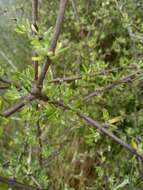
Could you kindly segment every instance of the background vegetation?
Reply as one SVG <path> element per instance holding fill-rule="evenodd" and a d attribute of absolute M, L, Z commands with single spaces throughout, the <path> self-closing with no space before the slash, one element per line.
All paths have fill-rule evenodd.
<path fill-rule="evenodd" d="M 0 181 L 6 183 L 1 183 L 0 189 L 4 190 L 13 189 L 21 189 L 74 190 L 127 190 L 141 190 L 143 186 L 143 170 L 142 166 L 143 150 L 143 101 L 142 96 L 143 81 L 142 77 L 143 73 L 143 4 L 142 0 L 88 0 L 68 1 L 65 12 L 65 16 L 61 34 L 58 41 L 56 50 L 54 54 L 48 50 L 50 46 L 59 7 L 59 1 L 53 0 L 54 1 L 39 0 L 38 20 L 37 24 L 39 29 L 33 36 L 31 29 L 32 17 L 32 8 L 31 1 L 11 0 L 0 0 L 0 37 L 0 108 L 1 112 L 0 121 Z M 22 102 L 24 96 L 32 90 L 34 82 L 34 66 L 33 62 L 38 62 L 39 74 L 42 69 L 43 63 L 47 55 L 52 62 L 45 79 L 42 92 L 49 98 L 50 103 L 46 102 L 41 99 L 37 99 L 33 101 L 29 101 L 24 107 L 8 117 L 5 118 L 4 111 L 17 104 L 19 98 Z M 131 152 L 127 150 L 124 145 L 111 138 L 102 131 L 98 129 L 84 118 L 83 119 L 76 113 L 84 113 L 95 121 L 99 121 L 101 127 L 111 134 L 116 136 L 131 147 Z M 18 187 L 16 184 L 20 182 L 24 185 Z M 33 50 L 36 54 L 32 54 Z M 63 106 L 68 106 L 68 109 Z"/>

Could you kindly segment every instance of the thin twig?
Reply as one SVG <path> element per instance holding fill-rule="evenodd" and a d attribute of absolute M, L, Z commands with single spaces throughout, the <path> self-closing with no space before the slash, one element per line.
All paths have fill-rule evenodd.
<path fill-rule="evenodd" d="M 35 184 L 35 186 L 36 184 L 38 188 L 42 189 L 42 186 L 37 180 L 34 176 L 30 176 L 32 180 Z"/>
<path fill-rule="evenodd" d="M 40 189 L 40 188 L 28 185 L 22 183 L 15 180 L 16 179 L 11 179 L 1 176 L 0 177 L 0 182 L 3 183 L 7 184 L 12 187 L 15 188 L 23 189 L 24 190 L 43 190 L 45 189 Z"/>
<path fill-rule="evenodd" d="M 119 85 L 125 83 L 131 82 L 135 79 L 137 75 L 142 75 L 142 69 L 141 71 L 137 71 L 136 73 L 129 75 L 125 77 L 119 81 L 115 81 L 115 82 L 106 86 L 102 88 L 98 89 L 84 98 L 83 101 L 87 101 L 96 96 L 104 92 L 106 92 Z M 19 110 L 21 108 L 28 102 L 38 98 L 44 101 L 49 101 L 50 101 L 48 97 L 46 97 L 45 96 L 41 94 L 36 94 L 36 93 L 31 95 L 29 95 L 24 98 L 23 101 L 21 101 L 13 107 L 7 110 L 0 115 L 3 116 L 7 117 Z M 52 101 L 50 102 L 56 105 L 57 103 L 57 106 L 61 106 L 63 109 L 63 105 L 64 105 L 62 101 Z M 64 109 L 69 109 L 69 107 L 65 106 Z M 45 97 L 45 100 L 44 99 Z"/>
<path fill-rule="evenodd" d="M 38 0 L 32 0 L 32 23 L 35 28 L 37 31 L 33 31 L 33 36 L 36 36 L 37 35 L 38 28 L 37 24 L 38 20 Z M 38 156 L 39 164 L 41 167 L 43 163 L 42 158 L 42 146 L 41 131 L 40 122 L 38 117 L 38 119 L 36 123 L 37 130 L 38 146 L 39 144 L 38 151 Z M 35 73 L 34 79 L 35 83 L 38 79 L 38 61 L 33 61 Z M 35 51 L 33 49 L 33 57 L 36 57 L 37 55 Z M 39 107 L 37 102 L 36 109 L 38 112 Z"/>
<path fill-rule="evenodd" d="M 142 180 L 143 180 L 143 169 L 142 160 L 139 156 L 137 157 L 138 167 L 139 175 Z"/>
<path fill-rule="evenodd" d="M 84 101 L 88 101 L 92 99 L 94 97 L 95 97 L 100 94 L 104 92 L 106 92 L 117 86 L 118 86 L 124 83 L 132 82 L 137 76 L 137 75 L 141 75 L 141 77 L 143 73 L 142 73 L 143 71 L 139 71 L 133 74 L 131 74 L 127 76 L 120 80 L 118 80 L 104 87 L 97 89 L 93 92 L 86 96 L 83 100 Z"/>
<path fill-rule="evenodd" d="M 54 32 L 52 39 L 51 44 L 49 51 L 55 52 L 56 47 L 58 39 L 59 38 L 62 27 L 63 22 L 64 20 L 64 16 L 67 2 L 69 1 L 67 0 L 60 0 L 60 5 L 59 12 L 57 18 L 55 27 Z M 37 82 L 37 86 L 38 86 L 42 87 L 43 83 L 44 80 L 49 67 L 51 64 L 52 63 L 49 57 L 47 57 L 45 62 L 42 68 L 42 69 L 41 73 Z"/>
<path fill-rule="evenodd" d="M 38 156 L 39 164 L 42 168 L 43 164 L 42 151 L 43 147 L 42 140 L 41 136 L 42 134 L 40 123 L 39 118 L 36 125 L 37 125 L 37 131 L 38 145 Z"/>
<path fill-rule="evenodd" d="M 31 101 L 35 99 L 35 97 L 34 96 L 30 94 L 31 95 L 28 95 L 26 96 L 17 103 L 12 107 L 8 109 L 7 110 L 0 114 L 0 116 L 7 117 L 8 117 L 19 110 L 20 109 L 26 105 L 24 104 L 26 104 Z"/>
<path fill-rule="evenodd" d="M 38 17 L 38 0 L 32 0 L 32 24 L 35 25 L 37 25 Z M 37 26 L 35 26 L 35 27 L 36 27 Z"/>
<path fill-rule="evenodd" d="M 104 75 L 109 73 L 116 72 L 123 69 L 135 69 L 132 65 L 127 68 L 120 67 L 109 69 L 100 70 L 97 72 L 93 73 L 89 75 L 90 74 L 86 75 L 89 77 L 93 77 L 99 75 Z M 79 76 L 68 77 L 60 78 L 56 78 L 52 80 L 49 81 L 49 83 L 55 83 L 59 84 L 63 82 L 70 82 L 81 79 L 84 77 L 81 75 L 77 75 Z"/>
<path fill-rule="evenodd" d="M 4 90 L 9 88 L 9 86 L 0 86 L 0 90 Z"/>
<path fill-rule="evenodd" d="M 11 81 L 7 79 L 0 77 L 0 82 L 7 84 L 7 85 L 12 86 L 12 85 L 16 87 L 16 88 L 20 90 L 21 89 L 21 85 L 14 81 Z"/>
<path fill-rule="evenodd" d="M 135 149 L 125 142 L 110 132 L 103 126 L 98 122 L 87 116 L 82 113 L 78 112 L 77 115 L 84 120 L 89 124 L 97 128 L 100 133 L 102 133 L 110 138 L 114 141 L 116 142 L 126 149 L 134 155 L 135 155 L 141 158 L 142 160 L 143 158 L 143 154 L 140 153 Z"/>
<path fill-rule="evenodd" d="M 32 24 L 35 29 L 38 30 L 37 22 L 38 20 L 38 0 L 32 0 Z M 36 61 L 34 60 L 33 62 L 35 73 L 34 79 L 35 81 L 38 80 L 38 61 Z M 32 55 L 34 57 L 38 56 L 37 55 L 35 51 L 36 50 L 33 50 Z M 38 35 L 36 34 L 38 33 L 34 30 L 32 30 L 33 37 L 34 36 Z"/>

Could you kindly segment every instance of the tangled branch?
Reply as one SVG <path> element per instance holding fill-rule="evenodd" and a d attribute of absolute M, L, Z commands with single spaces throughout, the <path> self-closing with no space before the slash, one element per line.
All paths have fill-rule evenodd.
<path fill-rule="evenodd" d="M 41 189 L 33 186 L 27 185 L 17 181 L 18 180 L 12 179 L 11 179 L 4 177 L 0 176 L 0 182 L 3 183 L 7 184 L 13 188 L 17 188 L 25 190 L 43 190 L 45 189 Z"/>

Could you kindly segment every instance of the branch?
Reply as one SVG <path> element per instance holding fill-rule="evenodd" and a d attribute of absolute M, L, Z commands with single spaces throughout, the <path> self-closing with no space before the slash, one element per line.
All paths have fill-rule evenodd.
<path fill-rule="evenodd" d="M 38 18 L 38 0 L 32 0 L 32 27 L 35 27 L 33 28 L 37 30 L 32 30 L 33 36 L 37 35 L 38 28 L 37 24 Z M 34 79 L 35 81 L 38 80 L 38 61 L 33 61 L 33 62 L 35 73 Z M 36 53 L 33 49 L 32 56 L 35 57 L 36 57 Z"/>
<path fill-rule="evenodd" d="M 143 181 L 143 169 L 142 160 L 138 155 L 137 159 L 138 167 L 139 175 L 142 181 Z"/>
<path fill-rule="evenodd" d="M 72 82 L 73 81 L 82 79 L 84 77 L 81 75 L 77 76 L 69 77 L 60 78 L 56 78 L 52 80 L 49 81 L 49 83 L 57 83 L 68 82 Z M 100 70 L 97 72 L 90 75 L 88 75 L 86 76 L 93 77 L 99 75 L 104 75 L 109 73 L 116 72 L 122 69 L 126 69 L 126 68 L 120 67 L 116 67 L 118 68 L 108 69 Z M 127 69 L 133 69 L 133 67 L 131 66 L 127 68 Z"/>
<path fill-rule="evenodd" d="M 127 76 L 120 80 L 118 80 L 102 88 L 98 89 L 97 89 L 93 92 L 88 95 L 82 100 L 87 101 L 88 101 L 92 98 L 95 97 L 100 94 L 104 92 L 106 92 L 119 85 L 125 83 L 131 82 L 136 79 L 137 75 L 142 75 L 143 73 L 142 73 L 143 71 L 139 71 L 135 73 Z"/>
<path fill-rule="evenodd" d="M 57 84 L 55 83 L 60 84 L 63 82 L 71 82 L 77 80 L 82 79 L 82 76 L 74 76 L 72 77 L 68 77 L 60 78 L 56 78 L 52 80 L 49 81 L 49 83 L 54 83 Z"/>
<path fill-rule="evenodd" d="M 9 86 L 0 86 L 0 90 L 4 90 L 9 88 Z"/>
<path fill-rule="evenodd" d="M 42 189 L 42 186 L 37 180 L 34 176 L 30 176 L 32 180 L 37 186 L 38 188 L 39 186 L 40 190 Z"/>
<path fill-rule="evenodd" d="M 27 102 L 32 101 L 32 100 L 40 97 L 40 93 L 42 85 L 46 75 L 48 69 L 50 64 L 51 64 L 51 61 L 48 56 L 46 60 L 46 61 L 43 66 L 41 73 L 38 80 L 37 79 L 37 83 L 33 85 L 31 92 L 31 94 L 26 96 L 26 97 L 11 108 L 5 111 L 1 114 L 0 115 L 6 117 L 10 116 L 11 115 L 23 107 Z M 66 6 L 68 0 L 60 0 L 60 5 L 59 12 L 57 18 L 57 19 L 53 36 L 51 43 L 51 46 L 49 50 L 50 51 L 54 52 L 56 47 L 59 36 L 61 31 L 62 25 L 64 19 L 64 15 Z M 32 16 L 33 22 L 36 22 L 36 20 L 38 17 L 38 11 L 37 13 L 38 5 L 38 0 L 33 0 L 32 9 L 33 11 Z"/>
<path fill-rule="evenodd" d="M 60 6 L 59 11 L 56 22 L 54 33 L 52 39 L 51 46 L 49 50 L 50 51 L 54 52 L 56 48 L 57 42 L 61 32 L 62 26 L 64 19 L 65 11 L 67 2 L 69 1 L 67 0 L 60 0 Z"/>
<path fill-rule="evenodd" d="M 116 142 L 129 151 L 134 155 L 136 155 L 136 156 L 141 158 L 142 160 L 143 158 L 143 154 L 142 154 L 138 152 L 136 152 L 138 151 L 130 146 L 130 145 L 123 141 L 119 138 L 110 132 L 105 128 L 104 127 L 104 126 L 91 118 L 87 116 L 82 113 L 78 112 L 77 115 L 84 120 L 89 124 L 95 127 L 99 130 L 100 133 L 102 133 L 110 138 L 114 141 Z"/>
<path fill-rule="evenodd" d="M 12 85 L 16 87 L 16 88 L 20 90 L 21 89 L 21 85 L 14 81 L 11 81 L 11 80 L 0 77 L 0 82 L 4 83 L 10 86 Z"/>
<path fill-rule="evenodd" d="M 0 176 L 0 182 L 3 183 L 7 184 L 12 187 L 15 188 L 17 188 L 25 190 L 42 190 L 42 189 L 32 186 L 24 184 L 15 180 L 16 179 L 11 179 L 4 177 Z"/>
<path fill-rule="evenodd" d="M 12 107 L 8 109 L 2 113 L 1 112 L 0 116 L 7 117 L 8 117 L 19 110 L 20 109 L 26 105 L 24 104 L 26 104 L 31 101 L 35 99 L 35 96 L 34 96 L 30 94 L 30 95 L 25 96 L 22 100 Z"/>
<path fill-rule="evenodd" d="M 49 51 L 50 51 L 54 52 L 56 48 L 57 42 L 61 32 L 62 26 L 64 20 L 64 16 L 67 2 L 69 1 L 67 0 L 60 0 L 60 4 L 59 11 L 56 22 L 54 32 L 52 39 L 51 44 Z M 42 86 L 43 84 L 43 82 L 44 80 L 49 67 L 52 62 L 49 57 L 47 57 L 45 62 L 42 68 L 42 69 L 41 73 L 37 82 L 37 86 Z"/>
<path fill-rule="evenodd" d="M 95 127 L 99 130 L 100 133 L 102 133 L 112 139 L 112 140 L 116 142 L 126 149 L 131 153 L 136 156 L 141 158 L 143 161 L 143 154 L 142 154 L 138 152 L 137 151 L 137 150 L 133 148 L 128 144 L 115 135 L 108 131 L 103 124 L 101 124 L 98 122 L 89 117 L 84 115 L 84 114 L 80 112 L 76 112 L 77 116 L 78 116 L 83 119 L 89 124 Z M 50 102 L 49 100 L 49 103 L 51 103 L 56 106 L 56 107 L 61 108 L 65 110 L 71 110 L 71 107 L 67 105 L 66 106 L 62 100 L 62 102 L 60 101 L 52 101 Z M 45 100 L 46 102 L 46 97 Z"/>
<path fill-rule="evenodd" d="M 22 101 L 18 103 L 13 107 L 8 110 L 7 110 L 1 114 L 0 115 L 6 117 L 10 116 L 11 115 L 17 111 L 25 105 L 26 103 L 35 99 L 38 98 L 44 101 L 49 101 L 49 98 L 39 93 L 38 95 L 39 89 L 35 88 L 31 89 L 33 90 L 32 95 L 31 94 L 25 97 Z M 137 74 L 142 75 L 142 71 L 143 70 L 139 71 L 133 74 L 129 75 L 125 77 L 121 80 L 119 81 L 115 81 L 114 83 L 107 85 L 108 86 L 101 88 L 103 89 L 98 89 L 94 92 L 84 98 L 83 100 L 86 101 L 104 92 L 106 92 L 112 89 L 112 88 L 117 86 L 123 83 L 132 82 L 133 79 L 134 81 Z M 50 101 L 52 102 L 48 102 L 54 104 L 56 106 L 58 106 L 64 109 L 70 109 L 70 107 L 65 105 L 64 104 L 62 101 Z"/>
<path fill-rule="evenodd" d="M 32 0 L 32 24 L 35 25 L 37 24 L 38 16 L 38 0 Z"/>
<path fill-rule="evenodd" d="M 38 146 L 38 158 L 39 164 L 42 168 L 43 164 L 43 160 L 42 153 L 43 148 L 42 139 L 41 134 L 42 136 L 42 130 L 40 124 L 40 120 L 38 119 L 36 123 L 37 130 L 37 134 Z M 38 103 L 37 105 L 37 111 L 38 109 Z"/>

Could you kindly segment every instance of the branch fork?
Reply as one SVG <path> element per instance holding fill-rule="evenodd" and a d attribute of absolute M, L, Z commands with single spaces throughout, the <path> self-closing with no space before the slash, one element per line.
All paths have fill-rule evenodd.
<path fill-rule="evenodd" d="M 41 94 L 43 87 L 43 82 L 46 76 L 46 74 L 50 65 L 52 64 L 52 62 L 49 57 L 47 57 L 42 69 L 40 76 L 39 75 L 38 80 L 36 74 L 35 75 L 35 80 L 33 86 L 31 90 L 30 94 L 27 95 L 23 100 L 19 100 L 19 102 L 15 105 L 2 113 L 0 115 L 4 117 L 8 117 L 19 110 L 20 109 L 24 106 L 29 102 L 33 101 L 34 99 L 38 99 L 44 95 Z M 58 13 L 56 22 L 53 36 L 51 42 L 51 44 L 50 51 L 54 52 L 56 48 L 57 42 L 59 38 L 61 32 L 62 26 L 64 20 L 64 16 L 67 2 L 69 1 L 67 0 L 60 0 L 59 12 Z M 32 20 L 34 25 L 36 24 L 38 17 L 38 12 L 37 14 L 38 6 L 38 0 L 33 0 L 32 7 L 33 12 L 32 16 Z M 35 69 L 36 73 L 37 73 L 37 72 Z"/>

